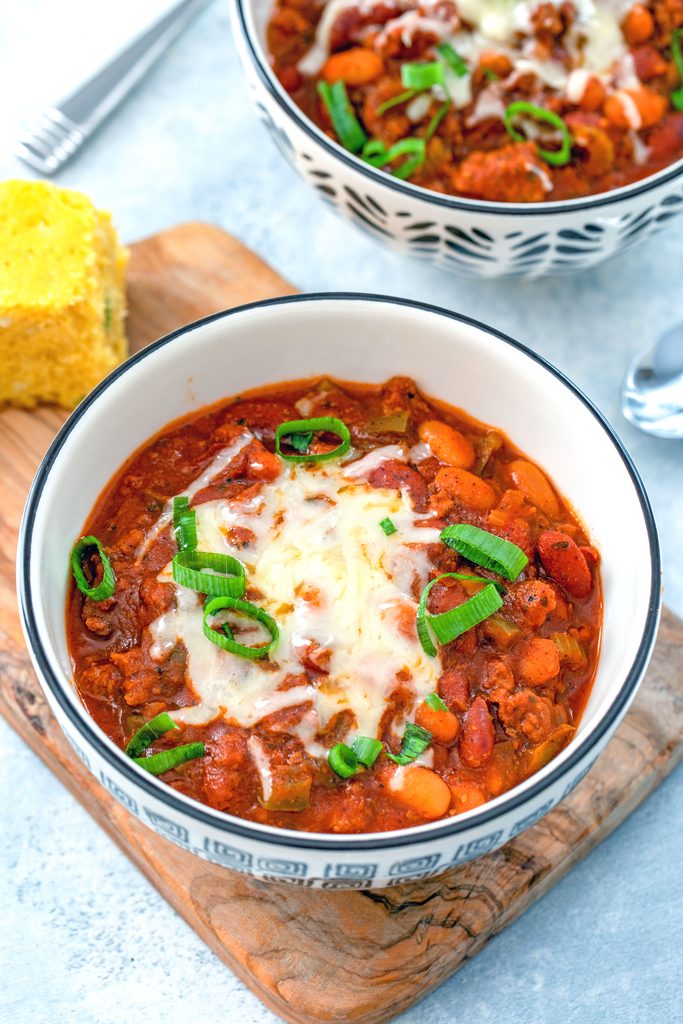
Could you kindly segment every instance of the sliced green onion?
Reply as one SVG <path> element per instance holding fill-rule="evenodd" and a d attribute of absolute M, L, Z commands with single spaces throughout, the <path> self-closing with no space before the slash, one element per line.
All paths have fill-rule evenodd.
<path fill-rule="evenodd" d="M 179 728 L 167 712 L 162 712 L 145 723 L 133 736 L 125 747 L 126 754 L 133 758 L 137 757 L 158 738 L 167 732 Z"/>
<path fill-rule="evenodd" d="M 485 68 L 483 72 L 485 78 L 491 82 L 495 82 L 499 81 L 499 76 L 490 68 Z"/>
<path fill-rule="evenodd" d="M 490 616 L 502 606 L 503 602 L 495 587 L 491 583 L 481 591 L 471 597 L 462 604 L 442 614 L 427 616 L 427 624 L 442 645 L 449 643 Z"/>
<path fill-rule="evenodd" d="M 312 431 L 304 433 L 296 433 L 289 435 L 288 441 L 291 447 L 296 451 L 300 453 L 307 453 L 313 440 L 314 435 Z"/>
<path fill-rule="evenodd" d="M 561 147 L 557 150 L 548 150 L 537 147 L 538 155 L 549 164 L 555 166 L 563 166 L 567 164 L 571 157 L 572 136 L 566 123 L 560 116 L 553 112 L 526 101 L 515 101 L 507 106 L 504 117 L 505 127 L 512 138 L 516 141 L 523 142 L 527 141 L 526 137 L 515 128 L 514 123 L 515 119 L 520 116 L 527 116 L 548 124 L 555 128 L 561 135 Z"/>
<path fill-rule="evenodd" d="M 429 141 L 435 133 L 438 127 L 450 109 L 450 104 L 448 101 L 443 103 L 439 110 L 437 112 L 431 119 L 424 136 L 425 144 Z"/>
<path fill-rule="evenodd" d="M 70 559 L 72 571 L 78 588 L 85 596 L 96 602 L 106 600 L 114 594 L 116 585 L 116 577 L 110 561 L 99 539 L 93 536 L 87 536 L 81 538 L 73 548 Z M 101 561 L 103 573 L 103 577 L 100 583 L 95 586 L 90 586 L 83 570 L 82 562 L 85 556 L 90 556 L 95 552 L 91 549 L 95 549 Z"/>
<path fill-rule="evenodd" d="M 153 775 L 160 775 L 189 761 L 205 755 L 205 746 L 203 742 L 192 742 L 153 754 L 147 757 L 134 757 L 135 762 Z"/>
<path fill-rule="evenodd" d="M 406 765 L 413 762 L 425 751 L 432 741 L 432 734 L 427 730 L 413 723 L 407 723 L 403 736 L 401 750 L 397 756 L 387 751 L 387 755 L 391 760 L 400 765 Z"/>
<path fill-rule="evenodd" d="M 253 660 L 267 657 L 279 639 L 279 630 L 276 622 L 267 612 L 249 602 L 240 600 L 227 596 L 219 596 L 211 599 L 204 605 L 203 624 L 204 635 L 213 643 L 230 653 Z M 264 625 L 271 637 L 270 642 L 263 646 L 252 647 L 240 644 L 234 638 L 233 632 L 228 623 L 224 623 L 219 631 L 211 626 L 208 621 L 209 617 L 224 609 L 235 611 Z"/>
<path fill-rule="evenodd" d="M 179 550 L 184 551 L 194 551 L 197 546 L 196 512 L 189 508 L 189 499 L 184 496 L 178 496 L 173 499 L 173 519 L 174 531 Z"/>
<path fill-rule="evenodd" d="M 366 141 L 367 136 L 358 119 L 349 100 L 345 83 L 339 80 L 331 85 L 321 80 L 317 86 L 320 97 L 329 114 L 332 124 L 342 146 L 353 153 L 358 153 Z"/>
<path fill-rule="evenodd" d="M 390 173 L 402 180 L 409 178 L 424 162 L 426 155 L 426 144 L 423 138 L 414 137 L 401 140 L 388 149 L 381 140 L 371 140 L 363 147 L 362 159 L 375 167 L 382 168 L 402 156 L 412 154 L 411 159 L 406 160 L 395 169 L 390 169 Z"/>
<path fill-rule="evenodd" d="M 275 447 L 277 455 L 285 460 L 295 462 L 319 462 L 341 457 L 350 449 L 350 433 L 348 428 L 341 420 L 334 417 L 321 417 L 284 422 L 277 427 L 275 435 Z M 301 451 L 297 444 L 291 444 L 290 438 L 304 435 L 312 437 L 305 449 L 309 449 L 313 434 L 318 431 L 333 433 L 340 437 L 340 443 L 333 451 L 316 454 L 285 454 L 281 448 L 281 440 L 286 439 L 297 451 Z"/>
<path fill-rule="evenodd" d="M 409 89 L 393 97 L 378 106 L 376 112 L 378 116 L 381 116 L 389 110 L 398 105 L 400 105 L 411 100 L 417 95 L 419 90 L 413 89 Z"/>
<path fill-rule="evenodd" d="M 379 524 L 385 535 L 389 536 L 397 532 L 397 528 L 393 522 L 390 517 L 387 517 L 381 520 Z"/>
<path fill-rule="evenodd" d="M 462 574 L 446 573 L 432 580 L 423 590 L 418 607 L 416 618 L 416 628 L 421 645 L 427 656 L 436 657 L 437 651 L 430 634 L 432 628 L 439 642 L 444 644 L 449 642 L 490 616 L 502 606 L 503 602 L 494 584 L 489 582 L 482 590 L 455 608 L 440 614 L 432 615 L 427 612 L 427 600 L 432 587 L 445 578 L 462 579 Z"/>
<path fill-rule="evenodd" d="M 352 749 L 359 763 L 368 768 L 373 766 L 382 749 L 382 742 L 374 738 L 363 736 L 357 736 L 353 743 Z"/>
<path fill-rule="evenodd" d="M 470 561 L 496 572 L 511 581 L 515 580 L 528 563 L 528 557 L 518 546 L 489 532 L 468 524 L 454 524 L 444 528 L 440 535 L 440 540 Z"/>
<path fill-rule="evenodd" d="M 681 41 L 683 38 L 683 28 L 676 28 L 672 34 L 671 47 L 672 55 L 679 77 L 683 82 L 683 49 Z M 670 96 L 671 102 L 674 108 L 679 111 L 683 110 L 683 86 L 673 91 Z"/>
<path fill-rule="evenodd" d="M 179 584 L 210 596 L 221 596 L 240 597 L 245 593 L 246 587 L 245 569 L 240 561 L 227 554 L 195 551 L 182 551 L 174 556 L 172 563 L 173 578 Z M 211 573 L 200 571 L 204 569 L 214 570 Z"/>
<path fill-rule="evenodd" d="M 401 70 L 402 83 L 406 89 L 428 89 L 436 85 L 445 85 L 445 74 L 443 64 L 438 61 L 427 63 L 407 63 L 402 65 Z"/>
<path fill-rule="evenodd" d="M 342 778 L 348 778 L 356 774 L 359 768 L 359 760 L 353 749 L 344 743 L 339 743 L 330 749 L 328 756 L 328 763 L 333 772 Z"/>
<path fill-rule="evenodd" d="M 425 696 L 424 701 L 432 710 L 441 711 L 448 711 L 449 709 L 445 703 L 435 691 Z"/>
<path fill-rule="evenodd" d="M 454 73 L 459 77 L 463 77 L 468 74 L 469 70 L 467 63 L 464 60 L 456 51 L 451 44 L 444 42 L 436 47 L 437 51 L 444 59 Z"/>

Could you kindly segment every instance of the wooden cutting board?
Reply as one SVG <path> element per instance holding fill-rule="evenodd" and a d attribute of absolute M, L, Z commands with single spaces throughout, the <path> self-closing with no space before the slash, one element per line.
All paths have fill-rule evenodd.
<path fill-rule="evenodd" d="M 392 1018 L 441 983 L 537 899 L 610 832 L 656 787 L 683 754 L 683 622 L 666 610 L 650 671 L 627 717 L 592 771 L 573 793 L 538 824 L 496 852 L 435 879 L 371 892 L 312 891 L 254 881 L 197 859 L 154 834 L 117 804 L 84 769 L 62 736 L 42 696 L 21 638 L 14 589 L 14 564 L 18 526 L 26 494 L 41 457 L 66 415 L 52 407 L 30 412 L 8 409 L 0 413 L 0 470 L 4 486 L 0 526 L 0 712 L 217 955 L 276 1013 L 295 1023 L 379 1024 Z M 295 290 L 234 239 L 212 226 L 188 223 L 133 245 L 129 271 L 130 335 L 133 350 L 195 318 L 237 304 Z M 215 1019 L 230 1022 L 229 1010 Z"/>

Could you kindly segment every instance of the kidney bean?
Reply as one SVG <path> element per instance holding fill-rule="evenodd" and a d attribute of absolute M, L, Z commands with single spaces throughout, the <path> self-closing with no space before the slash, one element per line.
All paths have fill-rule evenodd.
<path fill-rule="evenodd" d="M 592 576 L 585 556 L 573 540 L 566 534 L 556 531 L 545 531 L 538 537 L 538 553 L 543 566 L 549 577 L 561 585 L 572 597 L 581 598 L 586 597 L 592 589 Z"/>
<path fill-rule="evenodd" d="M 495 738 L 495 732 L 493 722 L 486 703 L 482 697 L 478 696 L 474 700 L 464 719 L 463 727 L 459 741 L 459 751 L 461 759 L 468 767 L 475 768 L 483 767 L 490 759 L 493 753 Z"/>

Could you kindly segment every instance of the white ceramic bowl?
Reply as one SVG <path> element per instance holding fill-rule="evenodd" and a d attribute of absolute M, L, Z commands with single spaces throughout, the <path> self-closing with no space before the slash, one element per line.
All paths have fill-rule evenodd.
<path fill-rule="evenodd" d="M 27 502 L 18 551 L 20 604 L 27 643 L 48 701 L 71 744 L 96 777 L 127 808 L 162 835 L 206 859 L 261 877 L 330 888 L 381 886 L 438 872 L 492 850 L 533 824 L 568 793 L 587 772 L 622 718 L 643 675 L 655 637 L 660 601 L 660 564 L 655 526 L 646 495 L 630 460 L 608 424 L 576 387 L 534 353 L 483 325 L 437 308 L 377 296 L 315 295 L 273 300 L 220 313 L 177 331 L 129 359 L 86 398 L 63 427 L 44 459 Z M 605 613 L 602 652 L 591 698 L 574 740 L 555 760 L 521 785 L 480 808 L 451 819 L 399 831 L 362 835 L 311 834 L 259 825 L 216 811 L 185 797 L 139 768 L 94 724 L 75 692 L 65 633 L 65 603 L 69 551 L 101 491 L 133 451 L 174 418 L 255 386 L 322 374 L 358 381 L 382 382 L 396 373 L 412 375 L 426 393 L 463 407 L 479 419 L 503 429 L 520 448 L 540 463 L 577 509 L 602 556 Z"/>
<path fill-rule="evenodd" d="M 283 155 L 328 204 L 374 237 L 395 248 L 456 272 L 481 277 L 519 276 L 534 277 L 591 267 L 648 237 L 683 212 L 683 159 L 636 184 L 583 199 L 544 203 L 498 203 L 442 195 L 399 180 L 362 162 L 324 134 L 293 102 L 273 74 L 265 47 L 265 28 L 274 0 L 235 0 L 231 5 L 233 30 L 247 78 L 248 87 L 258 113 Z"/>

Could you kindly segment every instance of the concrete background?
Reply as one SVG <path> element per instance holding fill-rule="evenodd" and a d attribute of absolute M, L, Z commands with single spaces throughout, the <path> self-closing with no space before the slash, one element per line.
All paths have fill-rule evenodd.
<path fill-rule="evenodd" d="M 683 314 L 681 224 L 588 275 L 529 283 L 474 282 L 436 272 L 387 252 L 330 213 L 284 163 L 250 109 L 228 24 L 227 0 L 220 0 L 203 13 L 76 161 L 57 176 L 58 183 L 87 191 L 97 204 L 112 210 L 123 239 L 132 240 L 185 219 L 204 219 L 227 227 L 303 290 L 374 290 L 441 304 L 483 320 L 528 343 L 570 375 L 608 416 L 630 449 L 649 489 L 661 531 L 667 603 L 683 615 L 683 443 L 650 439 L 631 428 L 620 416 L 617 391 L 629 357 Z M 0 802 L 4 811 L 0 842 L 0 1021 L 16 1024 L 129 1024 L 131 1018 L 177 1024 L 215 1020 L 239 1024 L 275 1024 L 276 1020 L 201 943 L 4 723 L 0 722 Z M 683 1018 L 681 993 L 683 922 L 683 769 L 679 768 L 643 806 L 554 890 L 444 986 L 399 1019 L 401 1024 L 525 1024 L 529 1022 L 667 1024 Z M 0 11 L 0 178 L 32 175 L 11 153 L 21 126 L 71 88 L 168 5 L 168 0 L 122 0 L 106 6 L 81 0 L 5 0 Z"/>

